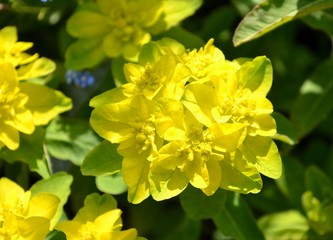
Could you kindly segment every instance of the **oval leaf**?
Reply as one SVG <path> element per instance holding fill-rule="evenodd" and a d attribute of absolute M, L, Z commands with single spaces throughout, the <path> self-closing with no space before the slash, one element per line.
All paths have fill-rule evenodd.
<path fill-rule="evenodd" d="M 81 171 L 83 175 L 98 176 L 106 175 L 115 173 L 120 171 L 122 163 L 122 157 L 118 154 L 117 150 L 118 144 L 113 144 L 107 141 L 103 141 L 87 154 L 83 162 L 81 167 Z"/>
<path fill-rule="evenodd" d="M 302 17 L 306 15 L 316 11 L 321 10 L 328 8 L 333 7 L 333 0 L 318 0 L 314 1 L 304 0 L 267 0 L 256 6 L 253 10 L 246 15 L 237 28 L 233 38 L 233 42 L 236 47 L 243 43 L 254 39 L 259 37 L 280 26 L 296 18 Z"/>
<path fill-rule="evenodd" d="M 188 186 L 185 191 L 181 192 L 180 198 L 181 204 L 186 213 L 187 213 L 188 217 L 194 220 L 213 218 L 215 216 L 219 214 L 223 207 L 226 199 L 226 191 L 221 189 L 217 190 L 214 195 L 210 196 L 205 195 L 201 190 L 193 187 Z"/>
<path fill-rule="evenodd" d="M 328 60 L 323 63 L 319 66 L 311 76 L 305 81 L 300 90 L 299 96 L 298 96 L 294 105 L 291 112 L 291 120 L 296 130 L 297 135 L 300 137 L 304 136 L 315 128 L 321 121 L 325 119 L 328 114 L 332 111 L 333 107 L 333 60 Z"/>

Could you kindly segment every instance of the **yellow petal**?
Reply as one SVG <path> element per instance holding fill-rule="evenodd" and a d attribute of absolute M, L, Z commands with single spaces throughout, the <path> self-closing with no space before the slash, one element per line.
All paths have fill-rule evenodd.
<path fill-rule="evenodd" d="M 149 196 L 149 185 L 148 176 L 150 167 L 150 163 L 147 159 L 147 156 L 141 155 L 142 156 L 132 157 L 133 158 L 128 157 L 124 158 L 122 166 L 122 172 L 124 180 L 128 187 L 128 201 L 134 204 L 140 203 Z"/>
<path fill-rule="evenodd" d="M 137 236 L 137 230 L 135 229 L 127 229 L 129 230 L 119 231 L 112 232 L 110 233 L 110 237 L 109 239 L 126 240 L 136 240 Z"/>
<path fill-rule="evenodd" d="M 18 220 L 18 224 L 17 228 L 20 235 L 24 240 L 44 240 L 49 231 L 50 222 L 48 219 L 41 217 L 31 217 L 24 220 Z"/>
<path fill-rule="evenodd" d="M 29 209 L 28 216 L 37 216 L 46 218 L 50 220 L 53 218 L 57 210 L 60 200 L 57 196 L 47 193 L 40 193 L 31 198 L 30 203 Z"/>
<path fill-rule="evenodd" d="M 89 11 L 85 10 L 81 10 L 74 13 L 68 20 L 66 28 L 69 33 L 70 34 L 75 37 L 82 38 L 94 38 L 99 37 L 104 35 L 110 30 L 110 26 L 108 24 L 107 18 L 101 14 L 97 12 Z"/>
<path fill-rule="evenodd" d="M 80 238 L 80 233 L 79 231 L 83 224 L 79 222 L 75 221 L 65 221 L 57 224 L 55 228 L 56 229 L 65 233 L 67 240 L 76 240 Z"/>
<path fill-rule="evenodd" d="M 255 165 L 259 172 L 268 177 L 276 179 L 280 177 L 282 173 L 282 164 L 280 155 L 278 149 L 273 140 L 269 137 L 264 137 L 258 136 L 252 137 L 248 136 L 244 141 L 243 145 L 241 149 L 244 154 L 244 157 L 250 162 Z"/>
<path fill-rule="evenodd" d="M 46 86 L 28 83 L 20 83 L 20 89 L 24 94 L 28 95 L 29 99 L 26 106 L 32 112 L 33 116 L 34 123 L 37 125 L 44 125 L 48 123 L 54 118 L 61 113 L 71 109 L 72 105 L 71 99 L 65 96 L 62 92 L 46 87 Z"/>

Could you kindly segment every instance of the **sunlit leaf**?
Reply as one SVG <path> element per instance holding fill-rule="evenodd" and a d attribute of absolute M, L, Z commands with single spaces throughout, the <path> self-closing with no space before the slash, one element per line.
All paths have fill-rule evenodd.
<path fill-rule="evenodd" d="M 117 149 L 118 145 L 116 144 L 112 144 L 107 141 L 103 141 L 87 154 L 82 163 L 81 167 L 81 171 L 83 175 L 89 175 L 96 176 L 112 174 L 117 172 L 121 170 L 122 157 L 117 153 Z"/>
<path fill-rule="evenodd" d="M 266 240 L 274 240 L 279 239 L 279 240 L 302 239 L 307 239 L 307 231 L 309 230 L 309 226 L 306 218 L 297 211 L 295 210 L 291 210 L 289 211 L 283 212 L 266 215 L 260 219 L 259 218 L 258 224 L 260 228 L 263 232 Z"/>
<path fill-rule="evenodd" d="M 60 203 L 57 210 L 55 217 L 53 218 L 51 222 L 51 226 L 54 226 L 57 222 L 61 216 L 63 212 L 63 207 L 67 201 L 68 197 L 70 194 L 70 185 L 72 184 L 73 178 L 72 176 L 64 172 L 58 172 L 47 179 L 41 180 L 35 183 L 31 188 L 32 196 L 35 196 L 36 194 L 45 192 L 50 193 L 55 195 L 60 199 Z"/>
<path fill-rule="evenodd" d="M 79 70 L 85 68 L 89 68 L 93 67 L 102 62 L 102 60 L 106 58 L 106 56 L 104 52 L 102 43 L 101 39 L 80 39 L 70 45 L 67 50 L 65 55 L 66 59 L 65 64 L 67 68 L 75 70 Z"/>
<path fill-rule="evenodd" d="M 93 193 L 85 197 L 84 203 L 84 207 L 81 208 L 75 217 L 75 220 L 82 222 L 90 221 L 92 222 L 99 216 L 109 211 L 117 208 L 117 203 L 115 199 L 110 195 L 100 195 L 96 193 Z"/>
<path fill-rule="evenodd" d="M 37 127 L 33 134 L 29 135 L 23 134 L 20 135 L 20 146 L 17 150 L 13 151 L 6 148 L 1 149 L 0 153 L 0 157 L 11 163 L 16 161 L 20 161 L 24 162 L 28 164 L 30 170 L 36 172 L 44 178 L 48 178 L 50 176 L 50 172 L 48 164 L 44 156 L 43 142 L 44 136 L 44 131 L 41 127 Z"/>
<path fill-rule="evenodd" d="M 234 35 L 233 41 L 235 46 L 237 46 L 245 42 L 247 42 L 259 37 L 280 26 L 296 18 L 302 17 L 313 12 L 324 9 L 328 8 L 333 7 L 333 0 L 287 0 L 266 0 L 252 9 L 244 18 L 238 26 Z"/>
<path fill-rule="evenodd" d="M 100 142 L 97 136 L 91 129 L 87 121 L 77 119 L 73 119 L 57 118 L 47 127 L 45 136 L 46 142 L 47 147 L 52 156 L 62 160 L 69 160 L 76 164 L 80 166 L 86 154 L 92 149 Z"/>
<path fill-rule="evenodd" d="M 164 9 L 163 9 L 165 13 L 164 21 L 166 22 L 168 28 L 175 25 L 176 24 L 182 20 L 193 14 L 201 5 L 203 1 L 201 0 L 190 0 L 192 1 L 184 0 L 166 0 L 164 5 Z"/>
<path fill-rule="evenodd" d="M 127 186 L 123 180 L 121 173 L 120 172 L 112 175 L 101 176 L 97 176 L 96 179 L 96 185 L 99 190 L 103 192 L 115 195 L 121 194 L 127 191 Z"/>

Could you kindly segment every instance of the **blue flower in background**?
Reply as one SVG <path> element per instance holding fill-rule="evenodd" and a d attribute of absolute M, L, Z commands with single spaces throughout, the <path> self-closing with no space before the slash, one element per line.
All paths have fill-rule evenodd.
<path fill-rule="evenodd" d="M 88 71 L 81 71 L 67 70 L 66 74 L 65 75 L 67 84 L 73 84 L 78 87 L 80 88 L 84 88 L 89 87 L 93 85 L 95 81 L 95 77 Z"/>

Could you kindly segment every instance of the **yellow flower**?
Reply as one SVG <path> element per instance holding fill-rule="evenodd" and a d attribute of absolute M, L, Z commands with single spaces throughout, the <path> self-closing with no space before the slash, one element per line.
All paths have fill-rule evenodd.
<path fill-rule="evenodd" d="M 60 201 L 58 197 L 48 193 L 40 193 L 32 196 L 30 191 L 25 192 L 19 185 L 6 178 L 0 178 L 0 239 L 23 240 L 43 240 L 50 230 L 50 222 L 55 214 Z"/>
<path fill-rule="evenodd" d="M 28 100 L 28 96 L 24 93 L 20 91 L 19 84 L 18 80 L 16 76 L 15 70 L 11 64 L 7 63 L 2 63 L 0 66 L 0 108 L 1 120 L 0 124 L 1 128 L 0 137 L 0 147 L 4 145 L 13 150 L 19 147 L 19 131 L 30 135 L 34 130 L 35 126 L 33 120 L 33 116 L 30 110 L 25 106 Z"/>
<path fill-rule="evenodd" d="M 129 0 L 97 0 L 96 3 L 89 2 L 81 4 L 73 15 L 69 19 L 67 26 L 67 31 L 73 36 L 80 39 L 70 46 L 66 55 L 66 59 L 68 67 L 75 69 L 94 66 L 100 62 L 106 57 L 114 58 L 122 56 L 127 60 L 136 61 L 140 50 L 142 46 L 151 40 L 151 35 L 159 33 L 164 31 L 175 25 L 183 19 L 192 14 L 201 4 L 202 0 L 188 1 L 158 0 L 139 0 L 135 1 Z M 80 57 L 84 55 L 84 60 Z"/>
<path fill-rule="evenodd" d="M 128 186 L 129 195 L 128 197 L 130 201 L 135 203 L 140 202 L 149 196 L 148 172 L 150 163 L 147 159 L 149 155 L 156 154 L 158 150 L 161 146 L 163 141 L 156 131 L 156 117 L 154 113 L 155 104 L 154 102 L 139 95 L 132 98 L 126 98 L 123 94 L 121 88 L 116 88 L 94 98 L 90 101 L 90 106 L 95 107 L 91 115 L 90 121 L 95 131 L 101 136 L 113 143 L 119 143 L 118 152 L 124 157 L 123 162 L 122 173 L 124 180 Z M 109 99 L 115 100 L 117 102 L 110 101 Z"/>
<path fill-rule="evenodd" d="M 123 91 L 126 96 L 129 97 L 142 94 L 148 99 L 157 99 L 163 97 L 178 99 L 180 99 L 184 91 L 184 87 L 190 74 L 185 65 L 180 63 L 176 56 L 170 51 L 168 52 L 153 61 L 149 61 L 144 64 L 140 64 L 128 63 L 124 65 L 124 73 L 128 83 L 122 85 Z"/>
<path fill-rule="evenodd" d="M 38 58 L 37 54 L 32 56 L 22 52 L 31 47 L 32 43 L 21 42 L 17 42 L 17 33 L 15 27 L 6 27 L 0 31 L 0 114 L 1 118 L 0 123 L 1 130 L 0 135 L 0 147 L 5 146 L 12 150 L 19 148 L 19 132 L 27 134 L 33 133 L 35 126 L 46 124 L 60 113 L 71 109 L 71 100 L 65 96 L 59 91 L 54 90 L 42 85 L 33 84 L 25 80 L 46 75 L 50 73 L 55 69 L 55 65 L 52 61 L 45 58 Z"/>
<path fill-rule="evenodd" d="M 137 64 L 129 63 L 125 65 L 124 70 L 128 83 L 100 95 L 91 100 L 90 105 L 95 108 L 92 113 L 90 121 L 92 126 L 99 135 L 113 143 L 119 143 L 118 153 L 124 157 L 121 170 L 125 181 L 129 187 L 128 201 L 138 203 L 150 195 L 157 200 L 167 199 L 178 195 L 190 184 L 208 195 L 214 194 L 218 188 L 244 193 L 258 193 L 262 186 L 261 174 L 277 179 L 281 174 L 281 158 L 272 137 L 276 132 L 276 125 L 272 116 L 273 106 L 266 96 L 272 84 L 272 69 L 270 61 L 265 57 L 258 57 L 252 60 L 248 59 L 226 60 L 222 52 L 213 45 L 213 40 L 209 40 L 204 48 L 187 52 L 178 44 L 168 38 L 157 42 L 148 44 L 143 47 Z"/>
<path fill-rule="evenodd" d="M 138 239 L 136 229 L 121 230 L 122 227 L 121 210 L 116 208 L 116 203 L 112 196 L 108 195 L 99 196 L 98 194 L 91 194 L 86 197 L 84 207 L 80 209 L 78 213 L 73 220 L 59 223 L 55 228 L 64 232 L 68 240 L 134 240 Z"/>
<path fill-rule="evenodd" d="M 179 101 L 169 100 L 165 100 L 162 107 L 165 115 L 178 116 L 173 118 L 174 122 L 172 126 L 169 122 L 168 127 L 164 135 L 164 139 L 168 141 L 159 151 L 157 155 L 150 158 L 152 162 L 150 172 L 150 190 L 154 199 L 159 200 L 170 198 L 177 195 L 184 190 L 188 183 L 195 187 L 200 189 L 207 195 L 212 195 L 220 187 L 221 175 L 226 174 L 220 166 L 219 162 L 224 160 L 224 153 L 235 151 L 244 138 L 244 130 L 240 124 L 226 124 L 222 125 L 216 124 L 211 125 L 209 128 L 205 128 L 203 124 L 199 123 L 189 111 L 183 109 L 182 105 Z"/>
<path fill-rule="evenodd" d="M 31 55 L 24 52 L 32 47 L 34 43 L 28 42 L 23 42 L 17 41 L 17 31 L 16 27 L 9 26 L 0 30 L 0 63 L 12 63 L 13 67 L 17 68 L 17 72 L 19 80 L 24 80 L 26 79 L 39 77 L 47 75 L 53 72 L 56 67 L 54 63 L 50 60 L 46 58 L 39 58 L 38 54 Z"/>
<path fill-rule="evenodd" d="M 193 80 L 197 80 L 202 79 L 219 70 L 223 65 L 225 61 L 225 57 L 221 50 L 217 48 L 213 45 L 214 39 L 210 39 L 204 47 L 199 49 L 200 50 L 195 49 L 189 52 L 186 52 L 180 55 L 182 62 L 190 69 Z"/>

